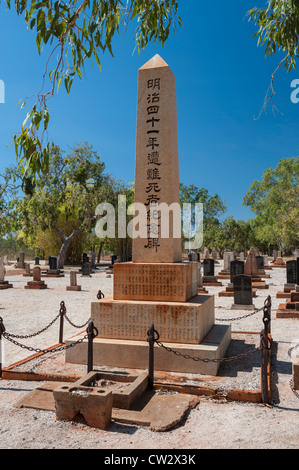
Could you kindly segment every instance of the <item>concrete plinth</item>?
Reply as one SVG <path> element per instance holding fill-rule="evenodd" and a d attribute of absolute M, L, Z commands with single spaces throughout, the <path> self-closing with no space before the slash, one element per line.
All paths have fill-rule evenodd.
<path fill-rule="evenodd" d="M 192 344 L 170 343 L 164 342 L 162 336 L 160 339 L 164 346 L 168 347 L 180 354 L 203 359 L 210 359 L 206 363 L 201 360 L 196 361 L 179 356 L 155 344 L 154 351 L 154 364 L 155 370 L 174 372 L 190 373 L 208 375 L 216 375 L 219 367 L 220 362 L 211 362 L 215 359 L 220 359 L 224 356 L 231 339 L 231 329 L 230 325 L 217 325 L 213 327 L 200 344 Z M 147 341 L 136 341 L 109 339 L 95 338 L 93 345 L 93 358 L 95 366 L 101 366 L 105 365 L 114 367 L 147 370 L 149 362 L 149 345 Z M 66 362 L 72 363 L 87 364 L 87 339 L 73 348 L 66 349 Z M 84 334 L 74 337 L 65 343 L 76 341 L 84 336 Z"/>
<path fill-rule="evenodd" d="M 210 330 L 214 324 L 214 296 L 208 295 L 199 295 L 186 302 L 122 301 L 115 300 L 111 297 L 102 299 L 92 302 L 91 307 L 91 319 L 98 330 L 101 338 L 121 339 L 132 340 L 143 340 L 147 338 L 147 331 L 152 323 L 155 327 L 163 341 L 178 343 L 196 344 L 200 343 Z"/>
<path fill-rule="evenodd" d="M 186 302 L 197 294 L 198 282 L 198 269 L 197 262 L 165 263 L 155 264 L 157 263 L 135 263 L 130 262 L 126 263 L 115 263 L 113 270 L 114 277 L 113 282 L 113 296 L 115 300 L 148 300 L 178 302 Z"/>
<path fill-rule="evenodd" d="M 44 281 L 29 281 L 26 286 L 23 287 L 26 289 L 48 289 L 47 284 L 44 283 Z"/>

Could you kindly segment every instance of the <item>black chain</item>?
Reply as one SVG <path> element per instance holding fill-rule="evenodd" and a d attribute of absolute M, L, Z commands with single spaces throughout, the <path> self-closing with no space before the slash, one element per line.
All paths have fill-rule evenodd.
<path fill-rule="evenodd" d="M 60 312 L 47 326 L 40 330 L 34 333 L 26 335 L 19 335 L 8 333 L 5 334 L 12 338 L 22 339 L 26 339 L 34 337 L 42 333 L 48 329 L 48 328 L 54 324 L 56 320 L 60 317 Z"/>
<path fill-rule="evenodd" d="M 66 314 L 65 313 L 65 318 L 74 328 L 78 328 L 79 329 L 83 328 L 89 323 L 90 319 L 90 318 L 82 325 L 76 325 L 70 320 Z"/>
<path fill-rule="evenodd" d="M 224 318 L 226 319 L 220 318 L 215 318 L 215 320 L 220 321 L 234 321 L 242 319 L 248 317 L 252 316 L 252 315 L 256 314 L 264 309 L 264 307 L 259 308 L 261 309 L 256 309 L 248 314 L 239 317 L 229 318 Z"/>
<path fill-rule="evenodd" d="M 50 349 L 46 349 L 34 348 L 30 346 L 27 346 L 13 339 L 12 338 L 8 333 L 4 333 L 3 336 L 9 341 L 15 345 L 21 347 L 22 349 L 26 349 L 32 352 L 34 351 L 34 352 L 46 354 L 46 353 L 51 352 L 51 353 L 60 351 L 68 349 L 82 342 L 83 342 L 83 340 L 87 338 L 87 334 L 82 338 L 78 339 L 78 340 L 67 345 L 58 346 L 54 348 Z"/>
<path fill-rule="evenodd" d="M 235 356 L 229 357 L 211 359 L 207 358 L 203 358 L 191 356 L 187 354 L 183 354 L 167 346 L 166 346 L 161 342 L 155 339 L 156 344 L 164 349 L 169 352 L 171 352 L 177 356 L 178 356 L 182 357 L 186 359 L 190 359 L 194 361 L 211 362 L 217 363 L 220 362 L 227 362 L 243 358 L 253 354 L 254 353 L 260 350 L 260 347 L 258 347 L 253 350 Z"/>

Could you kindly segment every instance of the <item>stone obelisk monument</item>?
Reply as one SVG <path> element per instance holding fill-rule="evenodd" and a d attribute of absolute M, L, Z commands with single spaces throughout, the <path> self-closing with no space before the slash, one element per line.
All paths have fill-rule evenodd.
<path fill-rule="evenodd" d="M 146 237 L 133 238 L 133 262 L 160 263 L 166 263 L 181 262 L 182 258 L 180 224 L 180 204 L 177 125 L 176 92 L 175 77 L 170 68 L 158 54 L 138 70 L 138 96 L 135 173 L 135 203 L 143 204 L 147 214 Z M 169 238 L 163 238 L 161 231 L 161 224 L 167 223 L 168 212 L 166 206 L 175 210 L 169 212 Z M 165 214 L 158 213 L 153 208 L 152 215 L 152 220 L 150 220 L 150 206 L 164 204 Z"/>
<path fill-rule="evenodd" d="M 148 369 L 148 351 L 147 332 L 152 323 L 159 334 L 161 342 L 182 354 L 176 355 L 156 346 L 155 351 L 155 369 L 167 371 L 198 373 L 216 375 L 220 363 L 212 360 L 223 356 L 230 341 L 230 325 L 214 325 L 214 296 L 198 294 L 198 262 L 182 262 L 180 225 L 178 151 L 175 77 L 169 67 L 160 56 L 156 55 L 139 70 L 138 89 L 134 209 L 138 212 L 136 227 L 133 231 L 133 247 L 132 262 L 114 264 L 113 275 L 113 296 L 96 301 L 91 303 L 91 318 L 99 333 L 94 342 L 94 364 L 125 368 Z M 66 350 L 66 362 L 87 363 L 86 345 L 83 341 L 80 345 Z M 208 358 L 212 361 L 188 361 L 181 355 Z"/>

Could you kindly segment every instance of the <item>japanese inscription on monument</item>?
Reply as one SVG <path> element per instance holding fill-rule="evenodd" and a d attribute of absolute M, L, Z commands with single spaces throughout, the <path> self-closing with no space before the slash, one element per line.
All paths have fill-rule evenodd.
<path fill-rule="evenodd" d="M 172 262 L 182 262 L 180 231 L 180 206 L 177 127 L 176 94 L 175 77 L 169 67 L 160 56 L 156 55 L 139 70 L 138 79 L 137 127 L 136 138 L 135 191 L 134 203 L 142 204 L 145 208 L 144 232 L 133 238 L 133 262 L 163 263 Z M 161 227 L 165 219 L 161 210 L 163 206 L 169 208 L 167 213 L 169 231 L 166 237 Z M 178 211 L 174 210 L 175 204 Z M 178 225 L 179 230 L 175 229 Z"/>

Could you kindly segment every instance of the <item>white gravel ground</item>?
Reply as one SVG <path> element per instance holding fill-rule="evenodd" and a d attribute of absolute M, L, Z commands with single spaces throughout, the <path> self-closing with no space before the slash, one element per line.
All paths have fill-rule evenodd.
<path fill-rule="evenodd" d="M 190 412 L 182 424 L 165 433 L 154 433 L 145 428 L 112 423 L 108 431 L 90 428 L 83 424 L 56 421 L 55 413 L 29 409 L 16 409 L 13 404 L 25 394 L 41 384 L 36 382 L 4 380 L 0 381 L 0 408 L 1 412 L 0 427 L 1 434 L 0 449 L 103 449 L 107 450 L 136 449 L 299 449 L 299 399 L 290 387 L 292 368 L 289 351 L 299 340 L 299 325 L 297 319 L 277 319 L 275 314 L 278 303 L 283 303 L 284 299 L 276 299 L 276 292 L 283 289 L 286 278 L 285 269 L 277 268 L 269 271 L 271 278 L 266 280 L 269 290 L 258 290 L 254 303 L 257 308 L 261 307 L 269 294 L 272 298 L 272 316 L 271 331 L 274 342 L 272 372 L 273 406 L 252 403 L 230 402 L 201 398 L 198 406 Z M 78 283 L 83 287 L 81 292 L 66 292 L 66 287 L 69 283 L 69 275 L 66 270 L 66 277 L 46 279 L 49 290 L 25 290 L 24 286 L 30 278 L 19 275 L 6 276 L 14 288 L 0 291 L 0 313 L 7 332 L 19 335 L 29 335 L 43 328 L 51 322 L 58 313 L 61 300 L 65 302 L 68 316 L 75 325 L 83 325 L 90 316 L 90 303 L 95 300 L 99 288 L 107 297 L 112 294 L 113 280 L 102 273 L 93 274 L 91 278 L 78 276 Z M 217 386 L 252 389 L 259 389 L 260 373 L 258 359 L 251 362 L 228 363 L 219 370 L 220 378 Z M 246 335 L 244 332 L 259 332 L 263 327 L 261 313 L 230 322 L 233 330 L 232 355 L 242 347 L 243 341 L 259 345 L 259 335 Z M 223 287 L 208 287 L 209 292 L 215 295 L 215 316 L 217 321 L 245 316 L 248 312 L 229 310 L 234 298 L 218 297 L 218 292 L 224 290 L 229 280 L 223 280 Z M 59 320 L 42 334 L 20 342 L 35 348 L 43 349 L 58 343 Z M 6 367 L 31 355 L 33 353 L 2 339 L 2 366 Z M 78 334 L 78 329 L 65 322 L 64 340 Z M 52 361 L 47 358 L 42 365 L 45 369 Z M 223 267 L 221 262 L 216 267 L 217 272 Z"/>

